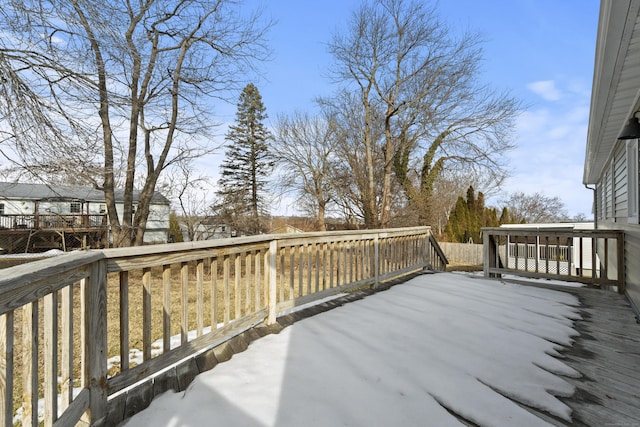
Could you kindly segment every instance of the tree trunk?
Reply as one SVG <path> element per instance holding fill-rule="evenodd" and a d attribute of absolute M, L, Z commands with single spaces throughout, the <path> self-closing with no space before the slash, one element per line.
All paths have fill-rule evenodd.
<path fill-rule="evenodd" d="M 318 206 L 317 222 L 319 231 L 326 231 L 325 214 L 325 204 L 324 202 L 320 202 Z"/>
<path fill-rule="evenodd" d="M 377 228 L 379 219 L 377 210 L 375 181 L 374 146 L 371 125 L 371 117 L 372 113 L 368 98 L 369 94 L 369 88 L 363 92 L 363 103 L 365 111 L 365 120 L 364 139 L 366 162 L 366 171 L 367 175 L 366 188 L 363 196 L 365 228 Z"/>

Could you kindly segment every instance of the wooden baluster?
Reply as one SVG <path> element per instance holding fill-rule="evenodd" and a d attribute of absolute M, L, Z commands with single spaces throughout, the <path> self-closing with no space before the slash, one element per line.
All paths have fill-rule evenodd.
<path fill-rule="evenodd" d="M 44 362 L 44 425 L 51 425 L 57 420 L 58 414 L 58 293 L 55 291 L 44 297 L 44 316 L 43 320 L 44 332 L 44 350 L 43 354 Z"/>
<path fill-rule="evenodd" d="M 0 418 L 0 425 L 3 427 L 13 427 L 13 409 L 14 377 L 13 373 L 14 363 L 13 357 L 14 353 L 14 312 L 10 311 L 0 316 L 0 413 L 4 418 Z"/>
<path fill-rule="evenodd" d="M 143 360 L 146 361 L 151 359 L 151 338 L 152 334 L 151 327 L 152 327 L 151 320 L 151 268 L 144 268 L 142 277 L 143 287 L 143 296 L 142 300 L 143 320 L 142 330 L 143 334 Z"/>
<path fill-rule="evenodd" d="M 196 287 L 197 299 L 196 303 L 197 327 L 196 333 L 198 337 L 202 336 L 204 327 L 204 259 L 198 259 L 196 263 Z"/>
<path fill-rule="evenodd" d="M 168 352 L 171 348 L 171 265 L 164 265 L 163 268 L 163 317 L 163 352 Z"/>

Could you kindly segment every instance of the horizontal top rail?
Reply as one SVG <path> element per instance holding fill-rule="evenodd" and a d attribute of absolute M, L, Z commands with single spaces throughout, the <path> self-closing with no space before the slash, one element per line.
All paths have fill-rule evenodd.
<path fill-rule="evenodd" d="M 250 250 L 247 246 L 254 246 L 254 249 L 268 248 L 270 241 L 277 241 L 279 247 L 296 245 L 308 243 L 321 243 L 335 241 L 373 239 L 376 235 L 383 238 L 394 237 L 400 237 L 423 234 L 430 234 L 430 226 L 377 230 L 346 230 L 327 232 L 309 232 L 290 234 L 269 234 L 221 239 L 175 243 L 99 250 L 108 260 L 108 272 L 114 272 L 121 271 L 129 267 L 126 258 L 135 258 L 135 267 L 146 266 L 188 261 L 201 255 L 202 251 L 210 252 L 215 249 L 217 255 L 240 253 Z M 152 257 L 154 256 L 162 256 L 162 260 Z M 143 257 L 149 257 L 146 262 Z M 176 257 L 172 254 L 181 254 Z"/>
<path fill-rule="evenodd" d="M 430 234 L 430 226 L 414 227 L 378 230 L 345 230 L 330 232 L 310 232 L 291 234 L 272 234 L 200 241 L 95 250 L 76 251 L 53 257 L 3 269 L 0 275 L 0 315 L 39 298 L 68 284 L 85 277 L 84 268 L 101 259 L 107 259 L 107 272 L 118 272 L 130 269 L 185 262 L 208 255 L 223 255 L 268 248 L 270 242 L 274 240 L 280 242 L 278 247 L 308 243 L 318 243 L 333 241 L 373 239 L 376 235 L 383 238 L 400 237 L 423 234 Z"/>
<path fill-rule="evenodd" d="M 535 227 L 537 228 L 529 227 L 518 228 L 516 227 L 502 227 L 498 228 L 492 227 L 490 228 L 482 228 L 482 232 L 497 236 L 502 236 L 515 235 L 523 237 L 533 237 L 542 235 L 552 237 L 577 237 L 588 238 L 592 237 L 605 238 L 616 238 L 622 235 L 624 231 L 618 230 L 585 230 L 583 229 L 579 230 L 567 228 L 560 229 L 556 228 Z"/>
<path fill-rule="evenodd" d="M 427 226 L 421 226 L 419 227 L 413 227 L 377 230 L 344 230 L 328 232 L 309 232 L 297 233 L 265 234 L 254 236 L 249 236 L 219 239 L 154 245 L 107 249 L 103 250 L 108 258 L 113 258 L 131 256 L 145 255 L 178 251 L 186 251 L 194 249 L 198 249 L 224 247 L 269 242 L 273 240 L 284 241 L 289 240 L 304 239 L 325 238 L 335 240 L 335 237 L 352 238 L 371 236 L 377 235 L 381 237 L 403 236 L 429 233 L 431 228 Z"/>
<path fill-rule="evenodd" d="M 1 270 L 0 279 L 0 315 L 38 299 L 45 295 L 62 288 L 69 284 L 87 277 L 89 266 L 100 259 L 104 259 L 104 254 L 98 251 L 94 252 L 82 251 L 84 252 L 74 252 L 21 265 Z"/>
<path fill-rule="evenodd" d="M 395 229 L 274 234 L 214 240 L 73 252 L 0 270 L 0 348 L 0 385 L 0 401 L 15 411 L 22 405 L 24 417 L 36 425 L 38 401 L 44 399 L 44 425 L 72 425 L 82 418 L 89 423 L 117 424 L 129 405 L 129 396 L 144 396 L 150 380 L 154 395 L 171 386 L 183 390 L 196 373 L 211 367 L 211 354 L 217 358 L 214 348 L 250 328 L 263 322 L 270 325 L 276 322 L 279 313 L 307 303 L 365 287 L 376 288 L 380 283 L 426 269 L 444 270 L 447 261 L 427 226 Z M 0 425 L 9 425 L 15 412 L 0 411 Z M 78 396 L 72 395 L 78 381 L 82 390 Z M 156 388 L 155 376 L 161 378 Z"/>
<path fill-rule="evenodd" d="M 597 286 L 616 286 L 620 294 L 625 292 L 625 274 L 624 255 L 625 235 L 623 230 L 577 229 L 570 227 L 522 227 L 483 228 L 484 260 L 484 274 L 490 278 L 504 274 L 512 274 L 526 277 L 574 281 Z"/>

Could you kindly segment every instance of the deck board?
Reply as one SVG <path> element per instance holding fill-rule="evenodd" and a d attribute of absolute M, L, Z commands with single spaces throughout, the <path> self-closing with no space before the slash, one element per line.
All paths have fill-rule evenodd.
<path fill-rule="evenodd" d="M 583 374 L 581 379 L 566 378 L 578 388 L 573 397 L 561 399 L 573 409 L 573 419 L 575 424 L 593 426 L 618 425 L 640 425 L 640 327 L 626 298 L 613 292 L 590 288 L 580 288 L 549 285 L 518 280 L 508 280 L 509 282 L 564 291 L 575 295 L 580 299 L 582 319 L 575 322 L 574 326 L 581 335 L 574 337 L 575 343 L 562 351 L 562 361 Z"/>

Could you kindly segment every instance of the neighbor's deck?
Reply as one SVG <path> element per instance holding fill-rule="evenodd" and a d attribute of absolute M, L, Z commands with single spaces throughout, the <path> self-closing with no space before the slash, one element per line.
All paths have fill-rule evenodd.
<path fill-rule="evenodd" d="M 516 283 L 564 291 L 576 295 L 581 301 L 581 314 L 583 319 L 573 324 L 580 334 L 576 339 L 574 345 L 563 352 L 565 362 L 584 376 L 579 379 L 566 378 L 576 386 L 576 392 L 572 398 L 562 400 L 573 409 L 573 425 L 604 426 L 640 426 L 640 327 L 628 302 L 625 297 L 613 292 L 596 289 L 533 284 L 529 282 L 514 280 L 507 280 Z M 537 415 L 556 425 L 567 425 L 564 421 L 550 418 L 543 414 Z"/>
<path fill-rule="evenodd" d="M 9 253 L 40 252 L 47 249 L 59 249 L 63 250 L 92 247 L 100 247 L 106 237 L 108 227 L 106 214 L 6 214 L 0 216 L 0 247 Z"/>

